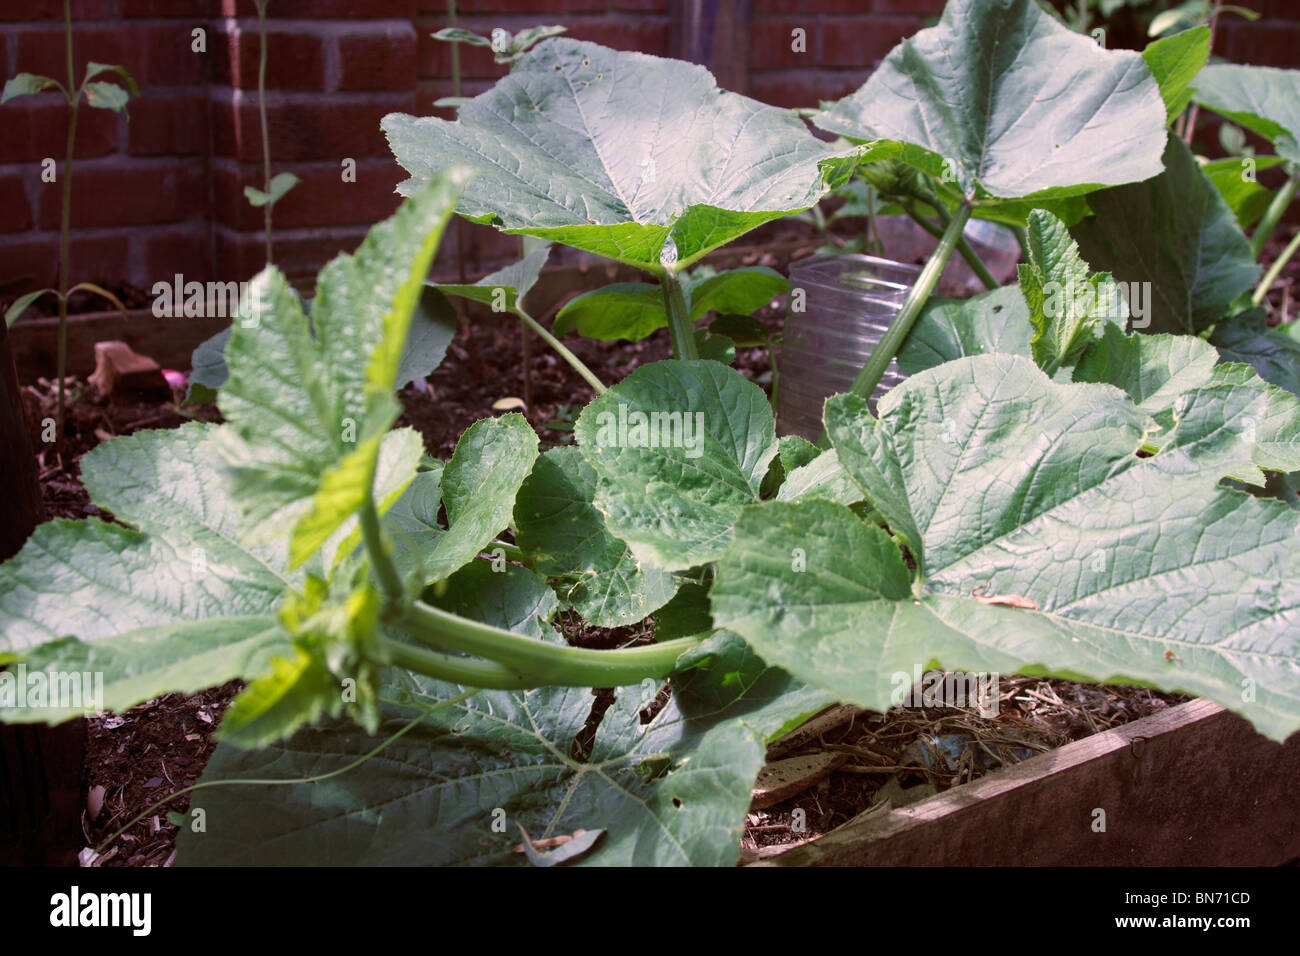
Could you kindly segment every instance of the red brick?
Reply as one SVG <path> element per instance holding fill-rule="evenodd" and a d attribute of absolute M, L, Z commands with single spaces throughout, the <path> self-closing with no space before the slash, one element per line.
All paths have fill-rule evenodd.
<path fill-rule="evenodd" d="M 416 0 L 274 0 L 268 7 L 268 18 L 285 19 L 301 18 L 306 19 L 339 18 L 357 19 L 410 18 L 415 16 Z M 256 16 L 256 8 L 251 0 L 219 0 L 220 16 Z"/>
<path fill-rule="evenodd" d="M 31 206 L 22 177 L 10 174 L 0 176 L 0 232 L 22 232 L 32 227 L 33 219 Z"/>
<path fill-rule="evenodd" d="M 206 222 L 162 229 L 152 229 L 142 238 L 144 267 L 147 288 L 151 289 L 154 281 L 169 280 L 177 273 L 184 275 L 187 281 L 208 281 L 211 264 L 208 231 Z"/>
<path fill-rule="evenodd" d="M 809 67 L 816 66 L 816 23 L 810 18 L 802 21 L 790 19 L 760 21 L 751 24 L 748 36 L 748 62 L 750 70 Z M 793 30 L 800 27 L 805 31 L 803 52 L 793 51 L 794 36 Z"/>
<path fill-rule="evenodd" d="M 439 99 L 452 96 L 452 86 L 450 80 L 442 80 L 437 82 L 421 82 L 417 92 L 417 106 L 414 112 L 418 115 L 432 115 L 451 120 L 456 119 L 456 111 L 449 107 L 434 107 L 433 103 Z M 472 98 L 491 88 L 493 82 L 489 80 L 471 80 L 462 83 L 461 96 Z"/>
<path fill-rule="evenodd" d="M 594 23 L 577 25 L 567 34 L 576 39 L 594 42 L 614 49 L 640 52 L 660 56 L 667 56 L 669 45 L 669 27 L 667 23 L 652 23 L 630 24 L 603 21 Z"/>
<path fill-rule="evenodd" d="M 581 13 L 602 13 L 606 11 L 607 0 L 458 0 L 457 7 L 458 14 L 472 14 L 493 13 L 515 15 L 545 15 L 552 18 L 546 22 L 562 21 L 566 15 Z"/>
<path fill-rule="evenodd" d="M 130 105 L 130 121 L 127 126 L 127 152 L 134 156 L 153 156 L 206 154 L 208 145 L 207 102 L 202 96 L 188 94 L 172 95 L 153 95 L 148 91 Z"/>
<path fill-rule="evenodd" d="M 301 180 L 274 208 L 274 225 L 282 229 L 354 225 L 369 226 L 393 214 L 400 202 L 394 187 L 408 176 L 393 161 L 358 164 L 355 182 L 342 182 L 342 166 L 292 169 L 275 168 L 275 172 L 294 172 Z M 264 211 L 249 205 L 243 191 L 245 186 L 263 187 L 262 169 L 250 165 L 242 169 L 220 168 L 212 173 L 214 218 L 223 225 L 239 231 L 253 231 L 261 227 Z"/>
<path fill-rule="evenodd" d="M 1234 62 L 1261 66 L 1294 67 L 1297 62 L 1297 52 L 1300 48 L 1300 24 L 1293 22 L 1264 21 L 1250 22 L 1225 16 L 1221 21 L 1216 36 L 1215 53 Z"/>
<path fill-rule="evenodd" d="M 812 14 L 825 13 L 862 14 L 868 12 L 867 0 L 761 0 L 752 10 L 752 15 L 759 16 L 774 14 Z"/>
<path fill-rule="evenodd" d="M 458 275 L 457 243 L 460 236 L 464 236 L 464 263 L 467 277 L 473 281 L 506 263 L 517 260 L 519 256 L 519 240 L 517 236 L 508 235 L 490 226 L 465 222 L 462 227 L 453 221 L 446 230 L 431 272 L 435 275 L 448 276 Z"/>
<path fill-rule="evenodd" d="M 220 4 L 215 0 L 117 0 L 117 11 L 119 16 L 125 18 L 178 18 L 183 17 L 207 19 L 217 14 Z"/>
<path fill-rule="evenodd" d="M 273 252 L 275 264 L 293 279 L 314 277 L 322 266 L 341 252 L 352 252 L 360 243 L 368 230 L 365 226 L 356 228 L 285 235 L 273 231 Z M 237 233 L 221 228 L 216 231 L 216 275 L 222 281 L 245 281 L 258 272 L 265 266 L 265 239 L 262 231 Z"/>
<path fill-rule="evenodd" d="M 409 22 L 378 25 L 370 28 L 356 28 L 340 35 L 338 39 L 339 63 L 338 90 L 405 90 L 413 88 L 417 82 L 416 31 Z"/>
<path fill-rule="evenodd" d="M 317 96 L 284 98 L 268 103 L 268 121 L 273 159 L 280 163 L 319 160 L 339 161 L 347 157 L 358 158 L 391 155 L 379 124 L 384 115 L 391 112 L 414 112 L 414 93 L 375 94 L 362 101 L 339 101 Z M 213 154 L 253 163 L 261 160 L 261 142 L 258 112 L 255 95 L 236 107 L 229 102 L 213 102 L 211 111 Z"/>
<path fill-rule="evenodd" d="M 910 13 L 922 17 L 936 17 L 942 13 L 945 5 L 945 0 L 871 0 L 871 13 Z"/>
<path fill-rule="evenodd" d="M 0 262 L 4 262 L 5 279 L 12 284 L 11 289 L 16 292 L 31 291 L 44 286 L 53 286 L 58 282 L 59 242 L 56 233 L 34 240 L 30 235 L 22 234 L 9 237 L 0 237 Z M 70 275 L 73 281 L 117 282 L 125 275 L 128 259 L 128 239 L 122 235 L 94 237 L 79 237 L 74 235 L 70 242 Z"/>
<path fill-rule="evenodd" d="M 161 164 L 155 162 L 79 168 L 74 170 L 72 193 L 72 223 L 74 228 L 107 227 L 173 222 L 204 217 L 207 212 L 207 190 L 201 161 Z M 42 229 L 55 229 L 59 227 L 61 194 L 55 192 L 56 184 L 45 184 L 39 199 L 39 221 Z"/>
<path fill-rule="evenodd" d="M 649 13 L 669 13 L 669 0 L 611 0 L 610 8 L 616 10 Z"/>
<path fill-rule="evenodd" d="M 903 39 L 917 32 L 918 21 L 904 17 L 871 17 L 867 18 L 830 17 L 822 19 L 820 28 L 819 65 L 825 67 L 852 67 L 870 70 Z"/>
<path fill-rule="evenodd" d="M 43 20 L 47 19 L 59 21 L 61 27 L 64 12 L 62 0 L 7 0 L 0 9 L 0 21 Z M 70 8 L 75 30 L 77 22 L 93 19 L 106 19 L 109 15 L 109 0 L 73 0 Z"/>
<path fill-rule="evenodd" d="M 423 77 L 451 77 L 451 43 L 433 38 L 431 31 L 422 30 L 418 37 L 418 74 Z M 458 45 L 461 78 L 501 78 L 508 70 L 508 66 L 496 64 L 491 50 L 487 47 L 473 46 L 463 43 Z"/>
<path fill-rule="evenodd" d="M 325 88 L 326 46 L 333 43 L 333 38 L 317 32 L 305 32 L 300 29 L 268 23 L 267 34 L 268 56 L 266 85 L 268 89 L 321 90 Z M 261 39 L 255 26 L 209 36 L 213 83 L 257 90 Z"/>
<path fill-rule="evenodd" d="M 0 162 L 37 162 L 46 157 L 56 157 L 61 170 L 66 151 L 68 111 L 65 101 L 56 94 L 45 94 L 39 97 L 14 100 L 0 108 L 0 119 L 4 132 L 0 137 Z M 79 113 L 74 155 L 79 159 L 102 156 L 116 151 L 118 142 L 119 116 L 109 111 L 83 108 Z"/>
<path fill-rule="evenodd" d="M 87 61 L 121 65 L 143 86 L 196 84 L 202 79 L 204 56 L 191 51 L 191 24 L 178 21 L 174 26 L 134 26 L 126 31 L 117 26 L 74 26 L 74 59 L 79 82 Z M 18 33 L 17 62 L 19 69 L 62 77 L 66 71 L 63 33 L 58 28 Z"/>
<path fill-rule="evenodd" d="M 781 107 L 813 107 L 823 100 L 836 100 L 857 89 L 865 80 L 866 74 L 811 71 L 781 72 L 750 74 L 748 95 L 762 102 Z"/>

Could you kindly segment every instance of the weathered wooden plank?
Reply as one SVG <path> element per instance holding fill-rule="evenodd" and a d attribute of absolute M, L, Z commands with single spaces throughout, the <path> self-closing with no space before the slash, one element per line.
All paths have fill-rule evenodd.
<path fill-rule="evenodd" d="M 1300 858 L 1300 733 L 1281 745 L 1256 734 L 1247 722 L 1208 701 L 1196 700 L 1066 746 L 888 814 L 848 824 L 808 844 L 751 865 L 776 866 L 911 865 L 1052 865 L 1095 866 L 1278 865 Z"/>

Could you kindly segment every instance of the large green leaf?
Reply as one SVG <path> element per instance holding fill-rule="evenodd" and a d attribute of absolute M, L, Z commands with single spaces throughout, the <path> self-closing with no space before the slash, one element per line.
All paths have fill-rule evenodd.
<path fill-rule="evenodd" d="M 1088 198 L 1097 215 L 1076 225 L 1072 231 L 1086 262 L 1126 283 L 1143 283 L 1139 297 L 1146 303 L 1141 309 L 1128 297 L 1135 328 L 1153 332 L 1196 332 L 1221 319 L 1230 303 L 1253 285 L 1260 271 L 1232 211 L 1181 140 L 1171 136 L 1165 154 L 1165 172 L 1147 181 L 1099 192 Z"/>
<path fill-rule="evenodd" d="M 1106 321 L 1123 323 L 1128 317 L 1121 291 L 1106 273 L 1092 273 L 1079 255 L 1077 245 L 1071 238 L 1064 223 L 1046 211 L 1037 210 L 1029 214 L 1026 233 L 1029 263 L 1019 265 L 1019 283 L 1029 311 L 1029 320 L 1034 329 L 1031 345 L 1032 356 L 1038 366 L 1052 376 L 1059 369 L 1072 367 Z"/>
<path fill-rule="evenodd" d="M 554 637 L 554 629 L 548 624 L 559 609 L 558 600 L 543 578 L 528 569 L 507 563 L 499 571 L 491 562 L 477 561 L 467 565 L 449 577 L 444 593 L 430 597 L 430 603 L 461 616 L 536 638 Z"/>
<path fill-rule="evenodd" d="M 1300 340 L 1279 329 L 1267 327 L 1261 310 L 1248 310 L 1219 324 L 1210 338 L 1225 360 L 1247 363 L 1266 381 L 1300 396 Z"/>
<path fill-rule="evenodd" d="M 1042 11 L 1034 0 L 950 0 L 937 26 L 923 30 L 893 48 L 862 88 L 813 118 L 817 127 L 858 141 L 887 140 L 902 144 L 901 158 L 937 178 L 952 182 L 963 195 L 985 200 L 1030 198 L 1045 200 L 1086 193 L 1098 187 L 1144 180 L 1160 172 L 1160 153 L 1165 143 L 1165 108 L 1156 82 L 1138 52 L 1105 50 L 1087 37 L 1071 32 Z"/>
<path fill-rule="evenodd" d="M 444 295 L 435 287 L 426 287 L 421 294 L 418 306 L 412 316 L 394 385 L 398 390 L 415 380 L 425 378 L 440 365 L 457 330 L 458 320 L 454 309 Z M 229 374 L 224 352 L 233 330 L 227 327 L 197 346 L 192 355 L 186 404 L 215 401 L 218 391 L 225 383 Z"/>
<path fill-rule="evenodd" d="M 718 558 L 726 548 L 733 525 L 744 505 L 758 501 L 759 488 L 777 449 L 771 408 L 761 389 L 726 367 L 710 360 L 673 361 L 644 365 L 586 407 L 574 427 L 580 449 L 599 479 L 594 504 L 605 515 L 608 532 L 625 541 L 638 561 L 667 570 L 680 570 Z"/>
<path fill-rule="evenodd" d="M 640 565 L 624 541 L 612 536 L 593 503 L 597 481 L 596 473 L 575 447 L 557 447 L 542 455 L 520 489 L 515 504 L 516 542 L 540 574 L 556 578 L 561 595 L 592 625 L 612 627 L 638 622 L 670 600 L 677 587 L 670 573 Z"/>
<path fill-rule="evenodd" d="M 557 314 L 555 328 L 558 335 L 576 328 L 582 335 L 604 341 L 619 339 L 637 341 L 668 325 L 661 286 L 645 283 L 615 283 L 582 294 L 569 301 Z M 787 290 L 789 281 L 768 267 L 742 268 L 716 273 L 702 266 L 709 274 L 683 281 L 683 292 L 693 321 L 712 311 L 747 315 L 759 309 Z"/>
<path fill-rule="evenodd" d="M 888 519 L 911 521 L 924 543 L 924 579 L 915 580 L 885 532 L 830 502 L 766 503 L 744 511 L 712 592 L 714 623 L 738 633 L 767 661 L 849 702 L 887 708 L 892 678 L 932 664 L 973 671 L 1052 673 L 1077 679 L 1134 681 L 1213 698 L 1250 719 L 1261 732 L 1280 739 L 1300 726 L 1300 553 L 1294 546 L 1300 515 L 1279 503 L 1219 486 L 1219 477 L 1251 455 L 1249 436 L 1230 424 L 1243 388 L 1208 388 L 1183 395 L 1174 432 L 1151 458 L 1134 454 L 1157 425 L 1123 393 L 1106 385 L 1054 383 L 1024 358 L 995 355 L 963 359 L 914 376 L 881 400 L 879 421 L 853 411 L 849 397 L 831 399 L 846 414 L 826 420 L 841 460 Z M 1037 603 L 1036 609 L 975 601 L 971 592 L 985 588 L 988 595 L 1011 595 Z M 892 467 L 856 468 L 849 448 L 862 448 L 870 461 L 892 454 Z"/>
<path fill-rule="evenodd" d="M 362 767 L 317 784 L 221 787 L 207 790 L 193 802 L 206 811 L 206 832 L 183 831 L 178 843 L 181 865 L 523 865 L 526 857 L 510 850 L 521 841 L 520 824 L 533 840 L 604 828 L 605 836 L 581 862 L 594 865 L 734 865 L 754 779 L 763 761 L 763 738 L 740 718 L 687 722 L 673 701 L 646 727 L 639 722 L 640 696 L 636 687 L 620 689 L 601 726 L 590 762 L 580 763 L 570 756 L 571 740 L 583 728 L 593 701 L 589 689 L 553 688 L 519 692 L 485 692 L 433 714 Z M 404 675 L 411 704 L 388 707 L 378 734 L 372 737 L 340 722 L 301 732 L 282 745 L 251 751 L 220 745 L 207 766 L 203 780 L 287 779 L 336 771 L 369 752 L 428 705 L 453 699 L 463 688 Z"/>
<path fill-rule="evenodd" d="M 563 306 L 556 316 L 555 331 L 558 336 L 576 328 L 581 335 L 601 341 L 613 341 L 619 339 L 639 341 L 668 324 L 661 287 L 648 283 L 615 283 L 577 295 Z"/>
<path fill-rule="evenodd" d="M 857 150 L 835 150 L 813 138 L 795 114 L 719 89 L 709 72 L 696 65 L 561 38 L 544 41 L 520 59 L 507 77 L 460 108 L 457 122 L 390 113 L 381 123 L 398 161 L 412 176 L 398 188 L 407 195 L 440 170 L 456 163 L 475 167 L 479 174 L 466 188 L 457 211 L 466 217 L 510 231 L 540 236 L 656 272 L 666 263 L 680 269 L 756 226 L 815 204 L 829 186 L 847 178 L 856 162 Z"/>
<path fill-rule="evenodd" d="M 1141 410 L 1154 418 L 1162 431 L 1147 438 L 1158 446 L 1175 434 L 1183 403 L 1195 392 L 1203 399 L 1213 395 L 1225 417 L 1224 426 L 1241 436 L 1244 454 L 1240 471 L 1230 475 L 1252 484 L 1264 484 L 1258 469 L 1289 471 L 1300 467 L 1300 401 L 1292 394 L 1265 381 L 1247 365 L 1236 362 L 1224 363 L 1221 353 L 1198 337 L 1177 335 L 1126 335 L 1109 326 L 1102 338 L 1091 345 L 1072 375 L 1074 381 L 1112 384 L 1124 390 Z"/>
<path fill-rule="evenodd" d="M 935 298 L 929 300 L 897 356 L 899 368 L 907 376 L 952 360 L 970 355 L 1001 353 L 1030 356 L 1032 327 L 1024 297 L 1017 285 L 1008 285 L 962 300 Z"/>
<path fill-rule="evenodd" d="M 532 469 L 538 453 L 538 437 L 521 414 L 513 413 L 476 422 L 460 437 L 451 460 L 442 469 L 418 475 L 384 520 L 398 547 L 396 557 L 399 568 L 408 573 L 421 567 L 425 584 L 441 580 L 464 566 L 488 546 L 495 536 L 509 526 L 517 493 Z M 440 504 L 445 507 L 449 526 L 444 529 L 438 518 Z"/>
<path fill-rule="evenodd" d="M 231 425 L 220 437 L 247 520 L 261 538 L 290 533 L 290 565 L 302 564 L 360 508 L 370 490 L 382 439 L 400 410 L 393 393 L 410 321 L 422 294 L 424 279 L 465 174 L 453 170 L 431 182 L 389 219 L 373 228 L 354 255 L 340 255 L 321 271 L 310 323 L 280 271 L 270 266 L 254 279 L 225 349 L 230 375 L 220 394 L 219 406 Z M 405 480 L 414 476 L 414 461 Z"/>
<path fill-rule="evenodd" d="M 510 311 L 519 306 L 527 292 L 534 286 L 550 254 L 550 244 L 546 243 L 520 260 L 490 274 L 472 284 L 442 284 L 435 286 L 446 294 L 466 298 L 492 306 L 497 311 Z"/>
<path fill-rule="evenodd" d="M 1194 91 L 1191 85 L 1208 60 L 1210 50 L 1211 32 L 1207 26 L 1199 26 L 1152 42 L 1142 51 L 1142 57 L 1159 85 L 1161 95 L 1166 107 L 1167 121 L 1172 122 L 1190 102 Z"/>
<path fill-rule="evenodd" d="M 1257 182 L 1256 173 L 1275 167 L 1284 161 L 1278 156 L 1250 156 L 1246 157 L 1230 157 L 1203 163 L 1202 169 L 1221 194 L 1236 218 L 1238 225 L 1244 230 L 1249 228 L 1260 219 L 1272 201 L 1274 194 Z"/>
<path fill-rule="evenodd" d="M 1195 100 L 1200 104 L 1263 136 L 1272 142 L 1277 153 L 1290 161 L 1300 163 L 1300 71 L 1225 63 L 1208 66 L 1197 76 Z"/>
<path fill-rule="evenodd" d="M 254 677 L 268 666 L 271 655 L 285 652 L 289 638 L 278 625 L 274 612 L 290 579 L 285 570 L 287 555 L 284 546 L 250 547 L 238 543 L 239 501 L 229 493 L 212 440 L 216 426 L 193 423 L 171 431 L 145 431 L 103 443 L 81 460 L 82 478 L 93 502 L 133 528 L 97 520 L 57 520 L 38 527 L 20 554 L 0 566 L 0 655 L 24 656 L 29 670 L 102 673 L 104 699 L 98 708 L 122 709 L 165 692 L 191 692 L 238 677 Z M 26 711 L 0 708 L 5 720 L 45 720 L 72 715 L 70 711 Z"/>

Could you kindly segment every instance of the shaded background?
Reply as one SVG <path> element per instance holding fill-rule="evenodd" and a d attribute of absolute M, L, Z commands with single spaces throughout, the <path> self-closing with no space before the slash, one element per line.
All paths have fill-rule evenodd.
<path fill-rule="evenodd" d="M 244 185 L 263 185 L 256 85 L 259 42 L 252 0 L 73 0 L 75 59 L 78 78 L 87 59 L 124 65 L 142 87 L 124 115 L 89 108 L 80 111 L 74 178 L 71 276 L 130 293 L 182 272 L 187 280 L 243 280 L 264 264 L 261 212 L 244 201 Z M 429 36 L 447 24 L 447 6 L 434 0 L 269 0 L 268 110 L 274 172 L 292 171 L 303 181 L 275 206 L 275 262 L 293 277 L 310 276 L 335 253 L 354 248 L 369 227 L 397 208 L 394 186 L 405 177 L 392 158 L 378 124 L 391 111 L 453 116 L 431 104 L 452 92 L 450 46 Z M 895 43 L 936 19 L 943 0 L 460 0 L 456 24 L 480 33 L 554 23 L 568 27 L 570 36 L 622 49 L 694 60 L 713 68 L 723 86 L 780 106 L 810 106 L 855 90 Z M 40 160 L 55 156 L 62 170 L 67 112 L 57 93 L 15 100 L 0 109 L 0 303 L 57 280 L 60 187 L 40 180 Z M 0 74 L 31 72 L 64 77 L 61 0 L 2 0 Z M 1300 4 L 1291 0 L 1245 0 L 1263 16 L 1256 23 L 1223 16 L 1214 53 L 1245 64 L 1300 65 Z M 450 274 L 459 236 L 471 279 L 517 254 L 517 241 L 484 226 L 449 230 L 435 272 Z M 460 45 L 464 95 L 478 94 L 506 72 L 486 49 Z M 1123 14 L 1115 19 L 1107 46 L 1141 46 L 1146 38 Z M 342 159 L 356 159 L 356 183 L 341 182 Z M 807 52 L 791 50 L 791 30 L 806 29 Z M 192 52 L 192 30 L 206 31 L 206 53 Z"/>

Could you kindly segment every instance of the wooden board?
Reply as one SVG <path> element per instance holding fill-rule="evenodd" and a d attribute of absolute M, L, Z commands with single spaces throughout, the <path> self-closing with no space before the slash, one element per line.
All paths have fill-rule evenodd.
<path fill-rule="evenodd" d="M 1052 865 L 1091 866 L 1281 865 L 1300 858 L 1300 733 L 1281 745 L 1257 734 L 1247 722 L 1208 701 L 1196 700 L 1065 746 L 889 814 L 845 825 L 816 840 L 751 866 L 939 865 L 975 866 Z M 1105 832 L 1094 830 L 1098 809 L 1105 812 Z"/>

